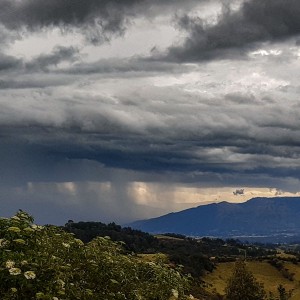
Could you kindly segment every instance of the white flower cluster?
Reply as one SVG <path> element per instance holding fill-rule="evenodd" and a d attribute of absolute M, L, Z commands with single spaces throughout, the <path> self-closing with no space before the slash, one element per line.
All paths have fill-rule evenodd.
<path fill-rule="evenodd" d="M 8 268 L 9 269 L 14 267 L 15 263 L 14 261 L 8 260 L 6 262 L 6 268 Z"/>
<path fill-rule="evenodd" d="M 9 241 L 5 239 L 0 239 L 0 248 L 2 248 L 6 247 L 9 243 Z"/>
<path fill-rule="evenodd" d="M 70 244 L 66 243 L 63 242 L 62 245 L 66 248 L 70 248 Z"/>
<path fill-rule="evenodd" d="M 56 281 L 60 288 L 64 289 L 65 285 L 65 282 L 63 280 L 59 279 Z"/>
<path fill-rule="evenodd" d="M 21 269 L 17 268 L 10 268 L 9 271 L 10 275 L 15 275 L 13 276 L 17 275 L 21 274 L 21 272 L 22 274 Z"/>
<path fill-rule="evenodd" d="M 175 298 L 178 299 L 179 295 L 178 291 L 176 289 L 172 289 L 172 293 Z"/>
<path fill-rule="evenodd" d="M 44 226 L 33 224 L 31 226 L 32 229 L 37 230 L 41 230 L 45 227 Z"/>
<path fill-rule="evenodd" d="M 15 262 L 11 260 L 7 260 L 5 265 L 8 270 L 10 274 L 14 276 L 19 275 L 23 272 L 22 271 L 20 268 L 15 267 Z M 25 271 L 24 274 L 25 278 L 31 280 L 36 278 L 36 275 L 34 271 Z M 27 264 L 27 261 L 22 261 L 21 265 L 22 264 L 23 265 Z"/>
<path fill-rule="evenodd" d="M 36 278 L 36 274 L 32 271 L 26 271 L 24 274 L 25 278 L 28 279 L 35 279 Z"/>

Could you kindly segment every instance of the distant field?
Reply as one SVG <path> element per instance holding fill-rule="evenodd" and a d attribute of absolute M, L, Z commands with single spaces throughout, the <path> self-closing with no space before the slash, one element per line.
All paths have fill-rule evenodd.
<path fill-rule="evenodd" d="M 288 290 L 294 290 L 292 300 L 300 300 L 300 265 L 295 265 L 291 263 L 286 262 L 284 265 L 291 273 L 295 273 L 293 282 L 288 280 L 289 279 L 284 278 L 282 274 L 275 268 L 266 262 L 258 262 L 255 261 L 251 262 L 247 262 L 247 267 L 253 274 L 259 282 L 263 283 L 266 291 L 276 293 L 278 285 L 281 284 Z M 234 264 L 232 261 L 227 263 L 222 263 L 218 264 L 216 269 L 211 273 L 206 275 L 203 279 L 206 284 L 206 289 L 211 292 L 215 291 L 220 294 L 224 295 L 224 290 L 226 286 L 228 278 L 231 276 L 233 270 Z"/>
<path fill-rule="evenodd" d="M 160 234 L 158 234 L 154 236 L 159 239 L 172 240 L 183 240 L 183 238 L 174 237 Z"/>

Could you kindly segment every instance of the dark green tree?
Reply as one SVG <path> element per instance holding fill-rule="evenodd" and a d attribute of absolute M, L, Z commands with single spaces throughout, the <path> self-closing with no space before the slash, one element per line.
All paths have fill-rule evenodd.
<path fill-rule="evenodd" d="M 238 261 L 235 266 L 233 273 L 227 284 L 225 291 L 226 295 L 225 300 L 262 300 L 266 299 L 266 293 L 264 289 L 262 284 L 261 284 L 256 280 L 251 272 L 246 268 L 246 264 L 242 261 Z"/>

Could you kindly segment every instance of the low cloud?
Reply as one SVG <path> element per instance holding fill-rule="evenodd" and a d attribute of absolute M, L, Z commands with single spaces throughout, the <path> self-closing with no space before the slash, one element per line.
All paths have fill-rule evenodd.
<path fill-rule="evenodd" d="M 68 74 L 81 75 L 96 74 L 104 74 L 105 76 L 126 77 L 143 77 L 147 76 L 167 73 L 169 72 L 174 74 L 178 73 L 179 74 L 193 69 L 193 66 L 181 65 L 176 63 L 164 62 L 159 62 L 151 61 L 142 57 L 135 57 L 131 58 L 121 58 L 103 59 L 90 63 L 83 62 L 79 62 L 69 67 L 60 70 L 57 72 Z"/>
<path fill-rule="evenodd" d="M 19 69 L 22 67 L 22 63 L 23 63 L 21 59 L 18 59 L 12 56 L 0 53 L 0 74 L 3 72 L 11 71 L 12 70 Z"/>
<path fill-rule="evenodd" d="M 240 195 L 244 195 L 245 191 L 244 189 L 235 189 L 237 190 L 233 191 L 233 195 L 236 196 Z"/>
<path fill-rule="evenodd" d="M 45 70 L 48 68 L 46 67 L 56 66 L 60 63 L 65 62 L 74 62 L 78 60 L 79 58 L 79 49 L 75 48 L 71 46 L 71 47 L 56 46 L 52 51 L 50 54 L 42 54 L 39 56 L 34 58 L 29 62 L 25 64 L 25 68 L 29 70 Z"/>

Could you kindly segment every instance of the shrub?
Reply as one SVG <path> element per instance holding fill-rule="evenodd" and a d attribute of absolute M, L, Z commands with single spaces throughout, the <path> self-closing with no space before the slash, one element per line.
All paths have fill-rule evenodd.
<path fill-rule="evenodd" d="M 9 219 L 5 218 L 0 219 L 0 299 L 5 300 L 44 299 L 51 300 L 76 299 L 85 300 L 89 299 L 118 300 L 165 300 L 171 297 L 179 299 L 187 299 L 185 292 L 188 286 L 188 278 L 181 275 L 177 270 L 171 269 L 162 264 L 144 262 L 137 257 L 123 254 L 121 245 L 112 241 L 108 238 L 99 237 L 87 244 L 55 226 L 40 226 L 33 224 L 33 218 L 23 211 L 19 211 L 16 215 Z"/>

